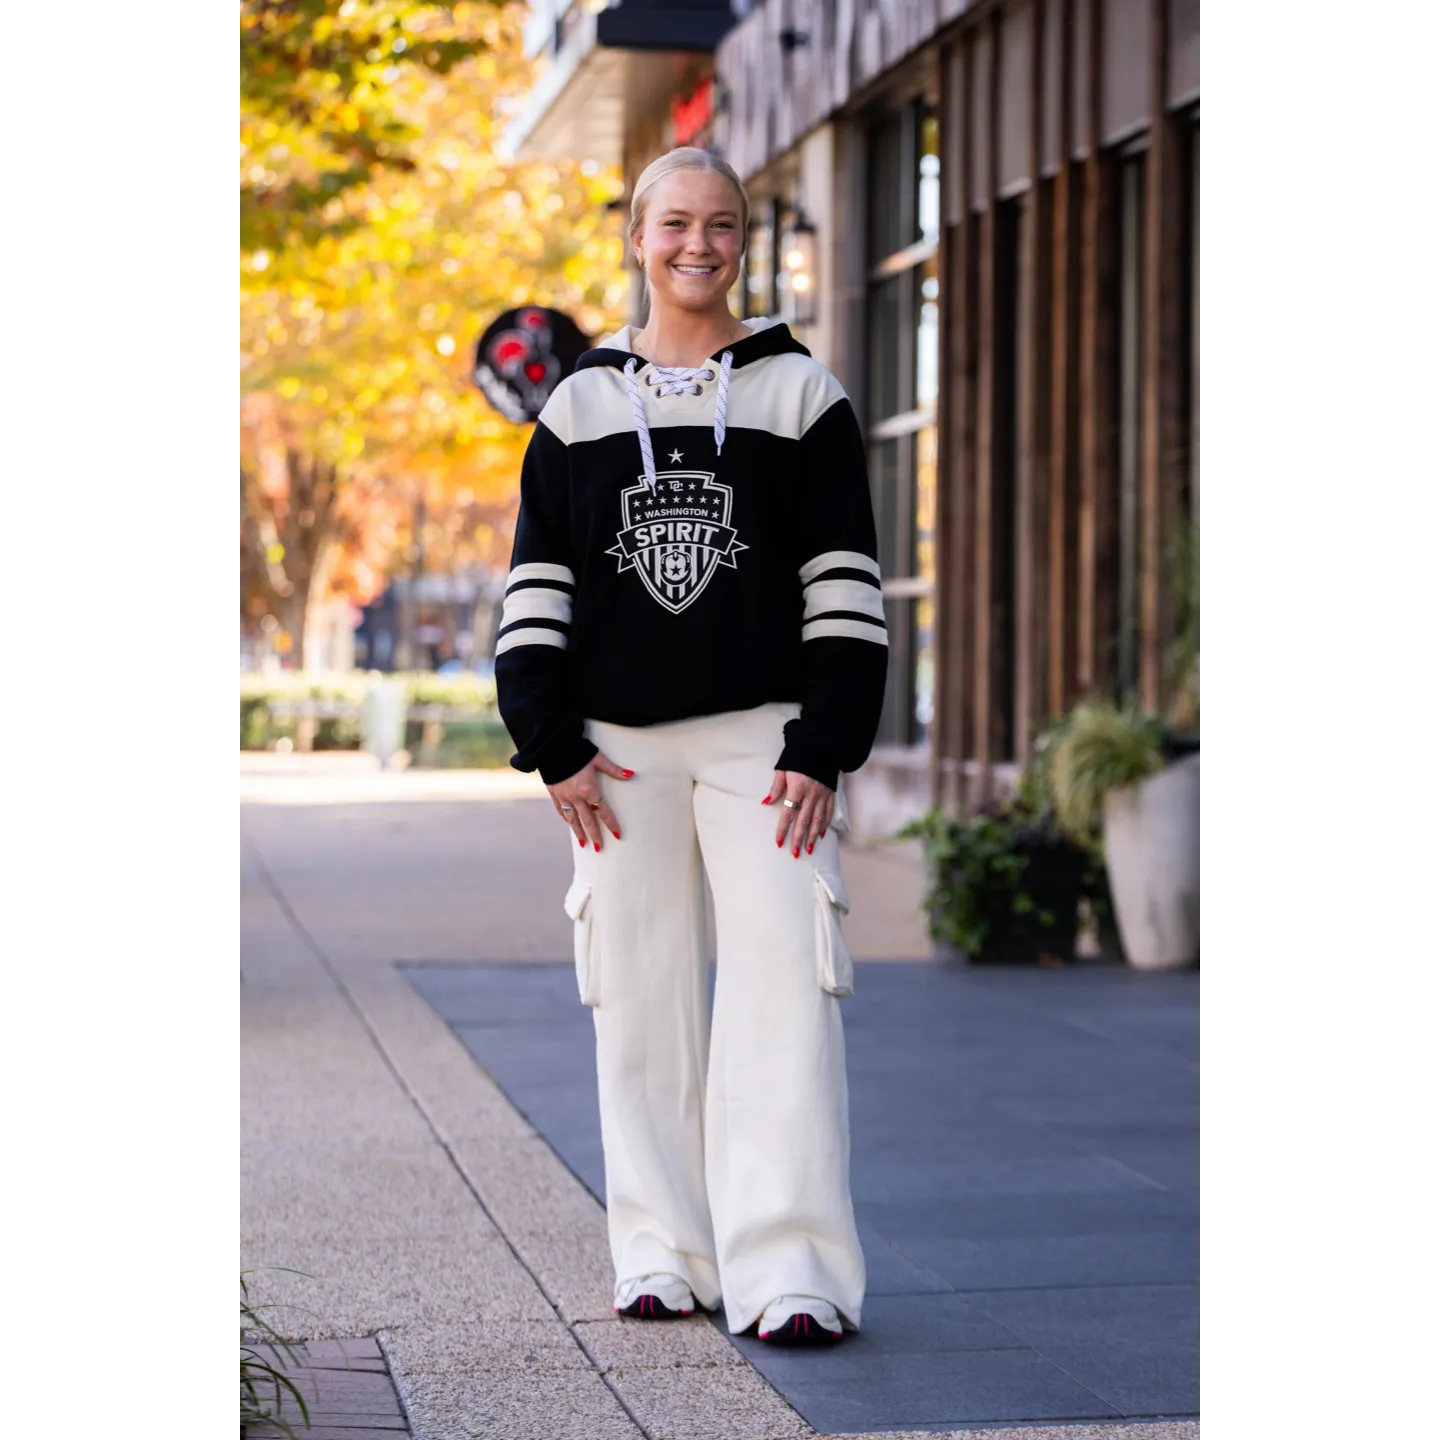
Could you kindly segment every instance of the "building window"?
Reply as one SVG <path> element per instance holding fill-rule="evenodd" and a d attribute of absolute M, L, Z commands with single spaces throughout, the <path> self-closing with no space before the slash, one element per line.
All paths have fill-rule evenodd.
<path fill-rule="evenodd" d="M 940 290 L 937 252 L 940 224 L 938 124 L 933 105 L 919 100 L 876 116 L 870 124 L 867 152 L 867 255 L 865 421 L 870 444 L 870 465 L 891 656 L 886 700 L 878 740 L 887 744 L 926 744 L 933 719 L 935 523 L 938 448 L 934 418 L 939 389 Z"/>
<path fill-rule="evenodd" d="M 765 318 L 778 314 L 780 307 L 777 286 L 779 271 L 777 255 L 780 238 L 780 201 L 772 199 L 761 203 L 751 215 L 743 271 L 743 304 L 742 319 Z"/>

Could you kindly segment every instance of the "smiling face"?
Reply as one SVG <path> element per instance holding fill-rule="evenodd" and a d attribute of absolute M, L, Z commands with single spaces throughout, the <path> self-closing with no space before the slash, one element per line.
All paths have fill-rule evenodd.
<path fill-rule="evenodd" d="M 678 170 L 655 182 L 647 195 L 643 227 L 635 243 L 651 286 L 652 303 L 698 313 L 728 307 L 726 298 L 737 278 L 744 246 L 740 198 L 724 175 L 700 170 Z"/>

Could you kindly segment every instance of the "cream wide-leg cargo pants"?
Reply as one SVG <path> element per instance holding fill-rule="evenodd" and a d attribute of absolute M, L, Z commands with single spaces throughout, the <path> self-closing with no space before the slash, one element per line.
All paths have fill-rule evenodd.
<path fill-rule="evenodd" d="M 832 1302 L 847 1325 L 858 1328 L 866 1278 L 849 1189 L 848 1095 L 839 997 L 850 994 L 853 967 L 839 927 L 849 903 L 840 877 L 835 824 L 810 855 L 776 847 L 777 808 L 763 805 L 794 704 L 767 704 L 755 709 L 644 727 L 587 722 L 586 733 L 611 761 L 636 773 L 630 781 L 601 780 L 623 838 L 605 837 L 602 853 L 575 847 L 575 878 L 565 905 L 575 924 L 575 956 L 581 999 L 594 1008 L 609 1234 L 618 1283 L 657 1271 L 680 1275 L 707 1310 L 723 1302 L 729 1330 L 740 1334 L 780 1295 L 812 1295 Z M 718 956 L 713 1018 L 708 1020 L 702 859 L 714 898 Z"/>

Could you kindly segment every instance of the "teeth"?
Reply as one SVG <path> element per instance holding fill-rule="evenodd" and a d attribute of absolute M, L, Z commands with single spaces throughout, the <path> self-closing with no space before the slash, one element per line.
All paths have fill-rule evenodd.
<path fill-rule="evenodd" d="M 717 267 L 690 267 L 677 265 L 675 267 L 680 273 L 698 275 L 706 275 L 714 273 Z"/>

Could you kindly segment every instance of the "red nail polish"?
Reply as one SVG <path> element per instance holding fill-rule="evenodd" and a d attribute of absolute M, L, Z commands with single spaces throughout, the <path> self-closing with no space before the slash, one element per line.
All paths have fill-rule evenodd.
<path fill-rule="evenodd" d="M 586 848 L 586 838 L 582 835 L 579 839 L 579 843 L 581 848 Z"/>
<path fill-rule="evenodd" d="M 620 839 L 620 832 L 612 830 L 612 834 L 616 840 Z"/>
<path fill-rule="evenodd" d="M 807 845 L 807 854 L 813 853 L 814 846 L 814 842 Z"/>
<path fill-rule="evenodd" d="M 800 852 L 798 846 L 793 850 L 793 857 L 798 858 Z"/>
<path fill-rule="evenodd" d="M 621 771 L 625 778 L 631 778 L 635 773 L 633 770 L 625 769 Z"/>
<path fill-rule="evenodd" d="M 768 796 L 761 801 L 762 805 L 768 805 L 772 803 L 772 798 Z"/>
<path fill-rule="evenodd" d="M 783 838 L 778 838 L 776 844 L 777 842 L 777 848 L 783 847 Z"/>

